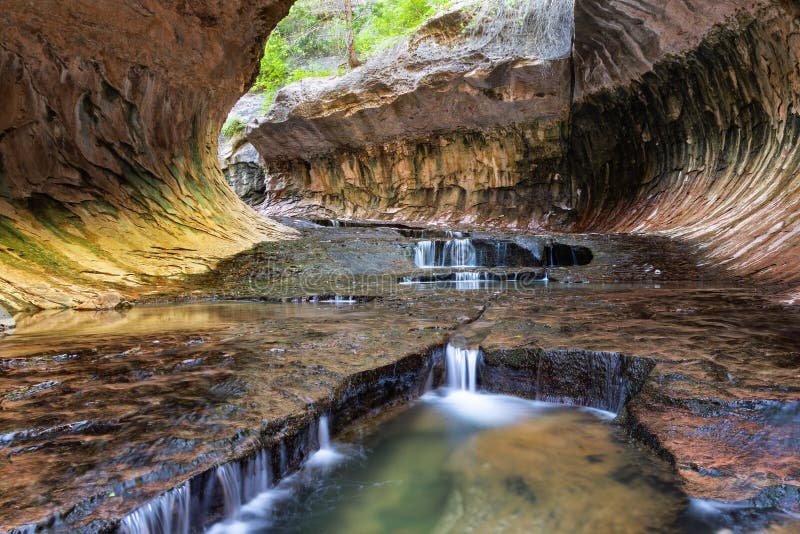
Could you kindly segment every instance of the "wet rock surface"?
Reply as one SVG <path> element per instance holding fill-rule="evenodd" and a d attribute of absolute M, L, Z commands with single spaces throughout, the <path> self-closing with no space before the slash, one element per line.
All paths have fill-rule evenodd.
<path fill-rule="evenodd" d="M 785 484 L 795 485 L 799 474 L 796 456 L 785 447 L 800 439 L 798 412 L 800 386 L 794 362 L 800 340 L 795 331 L 800 319 L 797 310 L 776 307 L 747 290 L 725 289 L 629 289 L 571 292 L 563 291 L 529 295 L 513 294 L 492 304 L 481 319 L 485 337 L 480 342 L 490 361 L 520 347 L 530 347 L 527 351 L 604 351 L 645 358 L 655 363 L 639 394 L 626 406 L 625 422 L 635 433 L 674 461 L 688 493 L 697 497 L 733 501 L 756 498 L 764 490 Z M 789 509 L 797 510 L 800 503 L 793 502 Z"/>
<path fill-rule="evenodd" d="M 55 524 L 58 529 L 95 528 L 122 515 L 183 480 L 221 462 L 251 453 L 262 443 L 309 422 L 309 418 L 334 403 L 342 413 L 374 409 L 392 400 L 389 377 L 400 375 L 403 359 L 442 344 L 458 316 L 476 317 L 480 309 L 467 298 L 455 295 L 447 299 L 390 300 L 360 305 L 225 303 L 136 308 L 123 312 L 56 312 L 21 320 L 16 333 L 2 341 L 0 441 L 3 456 L 0 525 L 4 530 L 39 521 L 56 511 L 63 515 Z M 381 381 L 386 391 L 371 398 L 367 393 Z"/>
<path fill-rule="evenodd" d="M 280 220 L 285 224 L 297 228 L 301 235 L 295 240 L 277 243 L 264 243 L 220 263 L 220 267 L 211 273 L 187 277 L 182 284 L 173 284 L 168 290 L 140 296 L 140 302 L 157 302 L 211 298 L 241 298 L 271 300 L 330 298 L 340 296 L 378 295 L 389 292 L 406 290 L 408 297 L 419 291 L 420 286 L 399 284 L 407 278 L 420 280 L 454 276 L 455 271 L 486 273 L 486 267 L 440 268 L 432 270 L 415 266 L 415 245 L 431 236 L 440 237 L 443 231 L 440 227 L 394 228 L 368 221 L 338 222 L 339 226 L 320 226 L 307 221 L 285 218 Z M 649 282 L 726 280 L 725 274 L 704 263 L 701 251 L 680 241 L 653 236 L 592 235 L 534 235 L 478 232 L 457 232 L 456 235 L 469 235 L 470 241 L 484 244 L 488 253 L 496 251 L 498 244 L 513 244 L 521 263 L 535 266 L 530 272 L 541 278 L 545 270 L 550 280 L 571 284 L 622 282 Z M 560 267 L 557 254 L 551 258 L 549 251 L 560 245 L 581 250 L 586 264 Z M 521 272 L 518 267 L 492 265 L 490 277 L 501 279 Z M 572 253 L 564 255 L 564 261 L 573 259 Z"/>
<path fill-rule="evenodd" d="M 405 84 L 392 68 L 380 79 L 365 66 L 340 80 L 292 86 L 270 114 L 248 133 L 267 162 L 267 197 L 259 209 L 270 214 L 324 213 L 331 216 L 476 223 L 508 228 L 543 228 L 548 230 L 664 233 L 703 245 L 716 264 L 765 282 L 787 284 L 780 298 L 791 301 L 798 274 L 795 204 L 800 120 L 797 116 L 800 42 L 796 39 L 800 13 L 796 4 L 779 0 L 669 1 L 655 8 L 647 2 L 579 0 L 574 3 L 574 43 L 562 60 L 509 50 L 484 80 L 472 87 L 445 64 L 413 62 L 413 53 L 398 56 L 400 67 L 429 74 L 430 84 Z M 489 115 L 486 121 L 469 122 L 489 94 L 493 106 L 512 106 L 549 101 L 559 105 L 528 109 L 519 117 Z M 456 83 L 447 100 L 460 103 L 446 112 L 437 111 L 438 125 L 425 125 L 430 114 L 415 111 L 439 102 L 439 83 Z M 511 75 L 523 67 L 545 65 L 547 73 L 538 77 Z M 436 33 L 423 33 L 417 41 L 436 43 Z M 386 127 L 376 128 L 372 116 L 380 117 Z"/>
<path fill-rule="evenodd" d="M 321 227 L 310 222 L 284 220 L 303 235 L 279 247 L 268 242 L 225 263 L 213 274 L 189 276 L 180 288 L 147 296 L 145 301 L 206 301 L 192 304 L 81 312 L 47 312 L 17 319 L 17 332 L 1 340 L 0 436 L 3 529 L 48 519 L 58 529 L 106 529 L 153 497 L 189 481 L 193 495 L 204 495 L 220 464 L 251 457 L 260 449 L 287 460 L 272 470 L 278 476 L 286 474 L 314 449 L 313 424 L 322 412 L 337 413 L 335 432 L 354 418 L 419 393 L 431 369 L 433 384 L 442 381 L 443 357 L 435 352 L 455 331 L 468 346 L 482 347 L 484 360 L 479 380 L 484 389 L 622 412 L 618 420 L 631 435 L 674 463 L 688 496 L 739 503 L 724 524 L 753 525 L 785 520 L 779 510 L 798 510 L 796 454 L 800 385 L 797 378 L 798 310 L 771 305 L 759 291 L 719 285 L 720 273 L 700 265 L 703 256 L 668 238 L 596 235 L 542 236 L 470 233 L 469 239 L 511 241 L 530 250 L 556 242 L 585 247 L 593 253 L 589 264 L 547 268 L 552 281 L 527 284 L 397 284 L 398 278 L 420 272 L 413 263 L 414 247 L 430 229 L 388 228 L 370 223 Z M 209 298 L 249 298 L 252 302 L 207 302 Z M 217 520 L 222 510 L 209 511 L 199 522 Z M 515 268 L 492 268 L 495 276 L 516 272 Z M 447 269 L 426 269 L 427 274 L 449 275 Z"/>

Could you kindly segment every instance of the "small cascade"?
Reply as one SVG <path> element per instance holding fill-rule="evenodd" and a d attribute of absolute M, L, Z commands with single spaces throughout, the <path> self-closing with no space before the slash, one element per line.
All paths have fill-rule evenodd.
<path fill-rule="evenodd" d="M 458 238 L 447 241 L 444 247 L 443 264 L 449 257 L 449 266 L 458 267 L 471 267 L 476 266 L 476 250 L 469 238 L 459 239 Z"/>
<path fill-rule="evenodd" d="M 319 421 L 318 430 L 318 434 L 319 448 L 322 450 L 331 450 L 330 435 L 328 417 L 326 416 L 321 416 Z"/>
<path fill-rule="evenodd" d="M 345 304 L 354 304 L 358 303 L 358 300 L 348 295 L 342 295 L 336 294 L 331 298 L 327 298 L 318 302 L 322 303 Z"/>
<path fill-rule="evenodd" d="M 414 261 L 417 267 L 422 268 L 430 268 L 436 266 L 436 241 L 426 240 L 424 241 L 420 241 L 416 243 L 414 251 Z"/>
<path fill-rule="evenodd" d="M 469 238 L 456 237 L 443 242 L 439 241 L 427 240 L 416 242 L 414 250 L 414 261 L 417 267 L 422 268 L 447 267 L 472 267 L 476 266 L 477 253 L 475 247 Z"/>
<path fill-rule="evenodd" d="M 226 516 L 235 516 L 243 502 L 241 491 L 242 481 L 240 465 L 236 462 L 232 462 L 217 467 L 216 474 L 217 480 L 220 485 L 224 499 L 224 512 Z"/>
<path fill-rule="evenodd" d="M 507 263 L 508 241 L 498 241 L 496 244 L 495 256 L 496 260 L 496 266 L 500 267 L 504 267 Z"/>
<path fill-rule="evenodd" d="M 120 531 L 127 534 L 164 534 L 179 533 L 186 534 L 195 530 L 216 514 L 214 501 L 221 500 L 225 517 L 232 518 L 240 515 L 243 505 L 271 488 L 273 481 L 269 450 L 263 449 L 254 456 L 242 461 L 234 461 L 219 466 L 211 472 L 205 481 L 194 480 L 201 485 L 194 490 L 203 497 L 196 497 L 193 505 L 190 491 L 191 485 L 190 481 L 152 500 L 123 518 L 120 527 Z"/>
<path fill-rule="evenodd" d="M 448 387 L 452 389 L 472 392 L 476 392 L 477 376 L 477 366 L 480 355 L 480 349 L 470 349 L 457 347 L 449 342 L 446 348 L 446 372 L 448 383 Z"/>
<path fill-rule="evenodd" d="M 317 436 L 319 448 L 308 460 L 308 465 L 312 467 L 328 466 L 336 463 L 345 457 L 334 449 L 331 443 L 330 437 L 329 422 L 328 416 L 322 415 L 318 421 Z"/>
<path fill-rule="evenodd" d="M 272 487 L 272 468 L 270 462 L 270 454 L 263 448 L 251 461 L 247 462 L 243 470 L 243 496 L 245 501 L 249 501 L 261 493 L 266 491 Z"/>
<path fill-rule="evenodd" d="M 210 483 L 216 483 L 223 498 L 225 517 L 235 517 L 239 512 L 242 505 L 271 488 L 272 484 L 272 471 L 270 463 L 270 453 L 263 449 L 253 457 L 243 462 L 232 462 L 218 466 L 216 470 L 215 477 L 211 479 Z M 207 488 L 208 494 L 214 495 L 213 488 Z"/>
<path fill-rule="evenodd" d="M 120 525 L 120 532 L 127 534 L 151 534 L 170 533 L 189 534 L 191 525 L 191 506 L 190 486 L 188 481 L 179 487 L 167 492 L 124 517 Z"/>

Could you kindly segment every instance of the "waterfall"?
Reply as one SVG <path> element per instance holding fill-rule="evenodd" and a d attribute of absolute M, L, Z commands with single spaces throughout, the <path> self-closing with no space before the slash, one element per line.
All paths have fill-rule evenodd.
<path fill-rule="evenodd" d="M 270 454 L 263 448 L 255 457 L 245 465 L 243 476 L 244 481 L 243 486 L 243 496 L 245 501 L 251 500 L 261 493 L 268 490 L 272 487 L 272 469 L 270 463 Z"/>
<path fill-rule="evenodd" d="M 319 448 L 322 450 L 331 450 L 328 416 L 321 416 L 319 422 L 318 430 L 318 434 Z"/>
<path fill-rule="evenodd" d="M 120 526 L 120 531 L 127 534 L 160 534 L 175 533 L 188 534 L 190 530 L 191 517 L 190 508 L 191 503 L 189 481 L 179 487 L 165 493 L 124 517 Z"/>
<path fill-rule="evenodd" d="M 449 257 L 450 262 L 450 266 L 466 267 L 467 266 L 475 266 L 476 255 L 476 251 L 470 239 L 467 238 L 463 239 L 453 239 L 446 242 L 442 259 L 442 267 Z"/>
<path fill-rule="evenodd" d="M 127 534 L 169 534 L 174 533 L 187 534 L 212 516 L 213 504 L 209 499 L 216 495 L 223 495 L 224 515 L 229 518 L 237 516 L 240 512 L 242 505 L 271 488 L 272 484 L 272 474 L 269 451 L 263 449 L 254 456 L 242 461 L 234 461 L 218 466 L 205 483 L 205 489 L 200 491 L 206 498 L 196 502 L 193 511 L 191 505 L 190 481 L 188 481 L 179 487 L 169 491 L 154 499 L 124 517 L 120 526 L 120 531 Z"/>
<path fill-rule="evenodd" d="M 414 249 L 414 261 L 416 266 L 420 268 L 447 267 L 447 266 L 460 267 L 476 266 L 476 251 L 474 246 L 469 238 L 456 238 L 446 241 L 442 247 L 441 241 L 426 240 L 417 242 Z M 437 262 L 437 250 L 440 251 Z"/>
<path fill-rule="evenodd" d="M 496 244 L 496 248 L 495 252 L 496 256 L 495 266 L 506 266 L 507 259 L 508 241 L 498 241 Z"/>
<path fill-rule="evenodd" d="M 414 255 L 414 261 L 417 267 L 422 268 L 430 268 L 436 266 L 435 258 L 436 254 L 436 241 L 426 240 L 424 241 L 420 241 L 415 244 Z"/>
<path fill-rule="evenodd" d="M 480 349 L 470 349 L 457 347 L 448 343 L 446 350 L 446 371 L 449 388 L 459 390 L 474 392 L 476 391 L 477 374 L 477 365 L 480 354 Z"/>
<path fill-rule="evenodd" d="M 224 510 L 226 516 L 234 516 L 242 504 L 241 488 L 242 482 L 240 467 L 238 463 L 232 462 L 217 467 L 216 474 L 217 479 L 222 488 L 224 500 Z"/>
<path fill-rule="evenodd" d="M 340 462 L 345 456 L 337 451 L 331 444 L 329 426 L 329 417 L 324 415 L 320 417 L 317 428 L 317 437 L 319 445 L 319 449 L 309 458 L 307 465 L 313 468 L 317 468 L 321 467 L 326 468 Z"/>
<path fill-rule="evenodd" d="M 321 303 L 346 304 L 354 304 L 358 302 L 357 299 L 353 298 L 352 296 L 335 294 L 333 298 L 329 298 L 318 301 Z"/>

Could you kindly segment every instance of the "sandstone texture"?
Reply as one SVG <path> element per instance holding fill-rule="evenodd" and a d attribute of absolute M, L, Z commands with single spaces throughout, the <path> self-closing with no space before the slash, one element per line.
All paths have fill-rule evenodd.
<path fill-rule="evenodd" d="M 217 260 L 263 240 L 292 234 L 287 228 L 259 218 L 227 188 L 216 159 L 216 137 L 228 109 L 251 84 L 267 34 L 288 9 L 290 1 L 193 2 L 140 0 L 113 2 L 7 0 L 0 10 L 0 301 L 12 310 L 34 307 L 73 306 L 110 289 L 129 294 L 160 277 L 207 269 Z"/>
<path fill-rule="evenodd" d="M 800 437 L 797 363 L 799 343 L 797 310 L 769 304 L 749 290 L 675 287 L 666 289 L 602 291 L 593 290 L 552 292 L 545 298 L 535 294 L 512 294 L 489 307 L 479 323 L 473 323 L 470 341 L 481 345 L 490 364 L 504 367 L 487 371 L 492 381 L 488 387 L 544 398 L 603 407 L 609 388 L 618 387 L 612 402 L 631 397 L 631 387 L 642 388 L 626 406 L 622 420 L 634 434 L 674 463 L 686 493 L 694 497 L 732 502 L 752 500 L 761 508 L 777 507 L 796 512 L 800 507 L 797 483 L 800 469 L 795 452 Z M 570 352 L 587 353 L 583 358 L 568 358 Z M 521 377 L 510 388 L 508 384 L 516 374 Z M 600 373 L 585 370 L 599 367 Z M 605 382 L 606 375 L 616 378 Z"/>
<path fill-rule="evenodd" d="M 249 125 L 246 136 L 266 161 L 266 199 L 260 211 L 273 214 L 304 214 L 315 211 L 351 217 L 393 217 L 410 220 L 501 218 L 527 203 L 534 218 L 546 218 L 571 195 L 564 190 L 554 166 L 562 157 L 561 127 L 570 110 L 570 53 L 572 8 L 570 2 L 544 2 L 552 8 L 551 20 L 538 21 L 553 32 L 517 36 L 512 18 L 495 27 L 461 7 L 430 20 L 402 44 L 340 78 L 305 80 L 280 90 L 267 116 Z M 534 206 L 526 200 L 530 198 L 540 199 Z"/>
<path fill-rule="evenodd" d="M 800 122 L 797 107 L 800 97 L 800 7 L 796 2 L 739 0 L 722 2 L 668 2 L 659 10 L 643 9 L 626 2 L 577 2 L 574 56 L 576 80 L 569 154 L 575 180 L 581 180 L 582 197 L 576 207 L 578 221 L 574 228 L 626 232 L 662 232 L 701 243 L 712 261 L 739 273 L 756 276 L 759 280 L 787 282 L 795 287 L 800 282 L 797 199 L 800 192 Z"/>
<path fill-rule="evenodd" d="M 718 262 L 736 274 L 789 284 L 788 300 L 800 280 L 797 202 L 800 171 L 800 123 L 796 109 L 800 91 L 800 6 L 784 0 L 667 1 L 656 6 L 642 1 L 576 0 L 574 8 L 574 41 L 562 57 L 537 57 L 534 50 L 512 49 L 495 56 L 462 30 L 453 13 L 428 22 L 402 48 L 337 80 L 306 80 L 281 92 L 269 114 L 248 130 L 247 136 L 266 161 L 264 213 L 295 214 L 316 213 L 342 217 L 445 221 L 568 231 L 655 232 L 694 241 L 707 250 L 709 261 Z M 447 61 L 424 61 L 416 55 L 423 50 L 450 50 Z"/>

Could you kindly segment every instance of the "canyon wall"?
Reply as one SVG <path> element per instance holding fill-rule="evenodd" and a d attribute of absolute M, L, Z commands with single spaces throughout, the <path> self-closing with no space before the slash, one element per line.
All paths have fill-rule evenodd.
<path fill-rule="evenodd" d="M 424 221 L 460 220 L 487 224 L 509 220 L 567 222 L 574 192 L 562 180 L 557 169 L 562 157 L 564 126 L 569 113 L 571 78 L 572 1 L 545 0 L 529 3 L 542 9 L 503 13 L 499 3 L 498 22 L 481 20 L 469 9 L 458 8 L 430 19 L 405 42 L 340 78 L 305 80 L 280 90 L 268 115 L 249 125 L 246 136 L 266 161 L 265 198 L 259 210 L 270 214 L 389 218 Z M 521 17 L 538 29 L 538 33 L 520 24 Z"/>
<path fill-rule="evenodd" d="M 259 217 L 235 197 L 223 179 L 217 161 L 217 136 L 228 109 L 252 84 L 268 32 L 287 13 L 291 0 L 178 1 L 134 0 L 99 2 L 80 0 L 3 0 L 0 12 L 0 304 L 14 310 L 37 307 L 88 305 L 100 294 L 114 290 L 126 297 L 176 274 L 207 269 L 218 260 L 263 240 L 290 236 L 291 230 Z"/>
<path fill-rule="evenodd" d="M 696 0 L 689 2 L 669 1 L 657 10 L 618 1 L 601 2 L 581 1 L 576 5 L 574 58 L 576 78 L 568 165 L 584 193 L 577 209 L 581 216 L 573 229 L 621 232 L 660 232 L 701 242 L 710 261 L 729 267 L 736 273 L 756 276 L 759 280 L 797 285 L 800 281 L 800 136 L 800 5 L 788 0 L 707 2 Z"/>
<path fill-rule="evenodd" d="M 429 84 L 392 84 L 392 73 L 378 82 L 365 66 L 336 84 L 317 82 L 288 88 L 281 103 L 246 134 L 266 160 L 266 200 L 259 208 L 266 213 L 463 222 L 556 231 L 655 232 L 696 241 L 706 250 L 708 260 L 728 267 L 733 273 L 793 285 L 800 282 L 797 199 L 800 182 L 800 125 L 797 108 L 800 97 L 800 6 L 789 0 L 669 0 L 657 6 L 641 1 L 575 0 L 573 49 L 563 58 L 541 60 L 513 56 L 475 69 L 481 82 L 471 83 L 474 76 L 402 55 L 392 68 L 421 70 Z M 522 64 L 539 64 L 541 74 L 517 78 L 506 75 Z M 522 113 L 487 114 L 482 110 L 504 106 Z M 432 39 L 424 30 L 411 43 Z M 547 99 L 552 106 L 534 106 Z"/>

